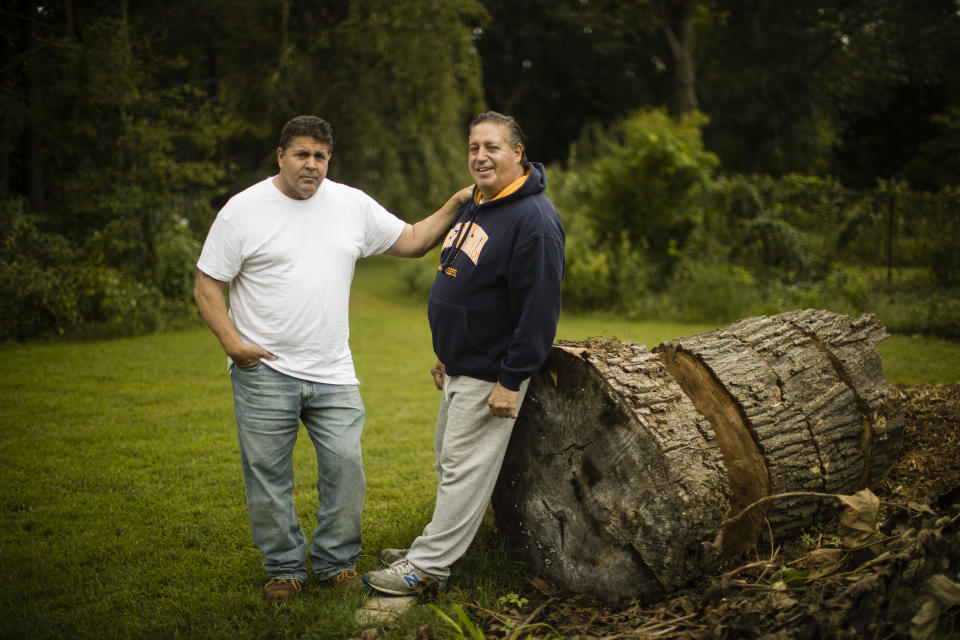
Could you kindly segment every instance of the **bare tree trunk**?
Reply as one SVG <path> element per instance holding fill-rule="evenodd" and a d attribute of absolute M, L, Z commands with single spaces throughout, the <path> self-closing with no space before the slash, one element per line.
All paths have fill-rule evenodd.
<path fill-rule="evenodd" d="M 11 188 L 11 158 L 18 144 L 19 118 L 11 105 L 15 102 L 11 99 L 3 116 L 6 121 L 3 129 L 4 135 L 0 140 L 0 198 L 5 198 L 9 195 Z M 17 55 L 15 44 L 11 39 L 0 39 L 0 91 L 8 95 L 15 95 L 19 92 L 14 62 Z"/>
<path fill-rule="evenodd" d="M 662 29 L 670 47 L 673 60 L 672 71 L 676 108 L 678 113 L 683 114 L 697 109 L 695 49 L 694 22 L 697 0 L 661 0 L 657 5 Z"/>
<path fill-rule="evenodd" d="M 64 8 L 64 33 L 68 38 L 73 39 L 76 37 L 76 32 L 73 7 L 73 0 L 64 0 L 63 4 Z"/>
<path fill-rule="evenodd" d="M 28 118 L 23 137 L 23 157 L 24 189 L 32 210 L 39 213 L 46 210 L 46 198 L 43 167 L 43 142 L 30 121 L 29 114 L 34 113 L 34 105 L 39 100 L 40 86 L 38 68 L 35 62 L 38 47 L 37 28 L 37 15 L 38 3 L 34 1 L 23 2 L 22 26 L 23 50 L 27 61 L 24 82 Z"/>

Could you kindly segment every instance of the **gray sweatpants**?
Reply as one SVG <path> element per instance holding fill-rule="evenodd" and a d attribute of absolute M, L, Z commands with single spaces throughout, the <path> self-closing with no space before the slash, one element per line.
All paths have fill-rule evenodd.
<path fill-rule="evenodd" d="M 463 376 L 447 376 L 444 381 L 435 437 L 435 451 L 439 484 L 433 516 L 421 535 L 414 540 L 406 559 L 416 567 L 437 577 L 446 578 L 450 573 L 450 566 L 465 553 L 478 530 L 495 486 L 515 420 L 490 416 L 487 400 L 496 383 Z M 529 382 L 524 381 L 520 388 L 517 404 L 518 412 Z"/>

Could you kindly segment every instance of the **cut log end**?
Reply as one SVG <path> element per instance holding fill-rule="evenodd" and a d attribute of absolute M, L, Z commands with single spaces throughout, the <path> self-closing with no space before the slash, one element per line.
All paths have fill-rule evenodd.
<path fill-rule="evenodd" d="M 770 485 L 766 463 L 749 431 L 743 411 L 723 389 L 722 384 L 704 363 L 691 354 L 678 348 L 661 350 L 660 355 L 665 367 L 677 381 L 699 413 L 707 419 L 713 428 L 725 467 L 731 495 L 730 512 L 736 513 L 768 494 Z M 729 543 L 720 551 L 726 555 L 733 555 L 748 548 L 756 537 L 763 519 L 764 511 L 758 509 L 735 525 L 724 537 Z"/>
<path fill-rule="evenodd" d="M 531 383 L 493 496 L 498 526 L 518 554 L 539 574 L 572 591 L 589 593 L 609 602 L 657 599 L 706 571 L 715 558 L 706 550 L 723 522 L 748 505 L 774 492 L 852 492 L 879 479 L 900 446 L 900 427 L 896 400 L 887 390 L 875 345 L 887 334 L 870 316 L 856 319 L 818 310 L 745 319 L 724 329 L 664 343 L 653 352 L 630 342 L 602 341 L 558 344 Z M 741 518 L 723 532 L 724 554 L 734 554 L 754 545 L 765 517 L 776 534 L 811 524 L 821 506 L 817 500 L 801 496 L 774 502 Z"/>

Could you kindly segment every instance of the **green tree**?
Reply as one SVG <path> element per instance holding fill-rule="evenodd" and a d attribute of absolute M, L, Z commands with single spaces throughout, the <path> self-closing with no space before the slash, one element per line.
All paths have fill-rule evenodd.
<path fill-rule="evenodd" d="M 344 150 L 341 158 L 334 154 L 337 175 L 375 195 L 390 208 L 409 219 L 417 219 L 470 181 L 466 166 L 466 123 L 484 107 L 480 62 L 471 36 L 473 25 L 483 24 L 487 16 L 480 5 L 472 0 L 411 0 L 400 4 L 389 0 L 368 0 L 352 3 L 347 18 L 334 29 L 334 46 L 304 53 L 304 63 L 318 55 L 337 55 L 339 62 L 328 74 L 317 78 L 317 86 L 325 86 L 332 121 L 338 130 L 337 148 Z M 300 98 L 309 104 L 309 96 Z"/>
<path fill-rule="evenodd" d="M 566 173 L 577 174 L 577 179 L 563 190 L 558 207 L 562 211 L 569 209 L 588 218 L 597 237 L 612 246 L 622 243 L 621 235 L 625 236 L 628 245 L 643 252 L 652 263 L 657 281 L 662 281 L 701 217 L 696 196 L 708 185 L 717 166 L 717 157 L 703 147 L 700 131 L 707 119 L 696 111 L 674 118 L 662 110 L 640 110 L 607 129 L 599 129 L 586 136 L 573 148 Z"/>
<path fill-rule="evenodd" d="M 830 96 L 848 79 L 849 66 L 843 65 L 844 45 L 836 6 L 810 3 L 785 3 L 749 0 L 735 0 L 723 4 L 703 35 L 700 56 L 699 92 L 702 109 L 712 117 L 704 135 L 708 146 L 719 154 L 727 171 L 733 172 L 782 174 L 787 172 L 818 173 L 828 171 L 831 154 L 839 142 Z"/>
<path fill-rule="evenodd" d="M 960 108 L 960 10 L 952 0 L 920 0 L 916 2 L 857 2 L 840 14 L 845 37 L 846 83 L 837 83 L 834 105 L 842 144 L 837 151 L 834 171 L 846 185 L 868 188 L 876 186 L 878 178 L 904 180 L 916 188 L 931 190 L 960 185 L 960 172 L 956 171 L 958 158 L 947 150 L 956 140 L 955 130 L 950 124 Z"/>
<path fill-rule="evenodd" d="M 184 65 L 167 73 L 189 80 L 206 79 L 200 86 L 226 106 L 239 123 L 238 134 L 224 143 L 221 153 L 239 167 L 228 178 L 231 193 L 276 170 L 275 147 L 280 126 L 292 116 L 302 113 L 316 114 L 330 121 L 336 133 L 330 177 L 364 189 L 401 216 L 418 218 L 466 183 L 465 154 L 466 124 L 483 106 L 480 63 L 472 37 L 473 30 L 488 19 L 482 6 L 474 0 L 408 1 L 367 0 L 322 2 L 259 0 L 214 0 L 200 4 L 182 1 L 152 9 L 150 16 L 164 15 L 166 23 L 182 25 L 163 33 L 157 45 L 169 56 L 182 55 Z M 209 24 L 222 25 L 211 33 Z"/>
<path fill-rule="evenodd" d="M 4 44 L 0 91 L 0 178 L 7 211 L 18 212 L 3 224 L 3 238 L 12 248 L 27 229 L 33 238 L 54 239 L 58 252 L 17 257 L 14 250 L 5 252 L 0 295 L 10 294 L 38 320 L 5 335 L 23 337 L 51 330 L 70 331 L 86 321 L 110 323 L 136 306 L 161 310 L 188 304 L 196 254 L 218 206 L 232 193 L 276 171 L 275 146 L 280 126 L 294 114 L 315 112 L 331 121 L 338 132 L 331 177 L 365 189 L 403 217 L 421 217 L 469 180 L 464 163 L 466 122 L 483 106 L 479 61 L 472 40 L 473 27 L 487 19 L 482 6 L 472 0 L 390 2 L 367 0 L 322 3 L 263 0 L 152 3 L 95 1 L 76 7 L 69 1 L 50 6 L 26 0 L 2 6 Z M 40 293 L 29 299 L 16 297 L 18 287 Z M 155 313 L 151 320 L 129 326 L 157 326 Z"/>
<path fill-rule="evenodd" d="M 789 173 L 832 174 L 851 186 L 874 187 L 878 178 L 904 177 L 905 168 L 927 142 L 941 135 L 933 118 L 947 116 L 960 95 L 960 17 L 954 0 L 924 0 L 917 2 L 858 0 L 852 2 L 796 3 L 749 0 L 732 0 L 719 7 L 701 34 L 698 82 L 701 109 L 712 117 L 705 133 L 706 145 L 719 154 L 727 171 L 781 175 Z M 917 187 L 938 188 L 914 173 Z M 955 176 L 939 185 L 956 184 Z"/>
<path fill-rule="evenodd" d="M 530 0 L 520 3 L 509 0 L 483 0 L 491 16 L 489 25 L 477 33 L 477 45 L 483 65 L 484 91 L 491 108 L 515 116 L 524 128 L 531 158 L 548 163 L 565 158 L 570 145 L 588 123 L 610 124 L 640 106 L 665 104 L 670 90 L 670 80 L 662 61 L 667 54 L 661 50 L 656 24 L 624 19 L 621 3 L 574 0 Z"/>
<path fill-rule="evenodd" d="M 621 31 L 635 38 L 649 41 L 650 46 L 656 47 L 655 60 L 656 69 L 660 72 L 670 72 L 670 94 L 663 97 L 663 101 L 674 113 L 683 114 L 699 109 L 697 73 L 698 63 L 698 42 L 705 25 L 710 22 L 712 2 L 707 0 L 595 0 L 583 2 L 582 15 L 587 24 L 594 25 L 620 24 Z"/>
<path fill-rule="evenodd" d="M 958 172 L 951 170 L 952 115 L 960 102 L 960 19 L 954 0 L 788 3 L 769 0 L 731 0 L 722 3 L 699 0 L 563 0 L 559 2 L 485 0 L 493 19 L 479 41 L 485 72 L 485 90 L 492 106 L 518 116 L 527 131 L 531 148 L 546 160 L 562 159 L 581 127 L 590 123 L 607 124 L 640 106 L 668 107 L 676 114 L 695 107 L 711 118 L 703 134 L 707 147 L 718 154 L 727 172 L 834 175 L 852 186 L 873 187 L 878 178 L 898 178 L 928 190 L 956 184 Z"/>

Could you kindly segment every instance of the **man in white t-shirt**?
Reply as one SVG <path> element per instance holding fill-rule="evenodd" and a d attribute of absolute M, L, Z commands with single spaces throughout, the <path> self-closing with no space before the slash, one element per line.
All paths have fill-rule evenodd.
<path fill-rule="evenodd" d="M 460 207 L 470 198 L 472 186 L 455 193 L 438 211 L 413 225 L 400 220 L 360 190 L 325 179 L 333 147 L 332 126 L 316 116 L 296 116 L 283 127 L 277 152 L 279 173 L 233 196 L 214 220 L 198 261 L 195 296 L 200 313 L 221 344 L 228 357 L 251 530 L 270 578 L 265 587 L 265 598 L 280 602 L 298 594 L 307 577 L 306 554 L 321 584 L 344 584 L 356 582 L 355 561 L 360 554 L 362 505 L 366 491 L 359 446 L 364 414 L 348 341 L 348 297 L 357 258 L 383 253 L 403 257 L 421 257 L 445 236 Z M 294 509 L 292 454 L 301 419 L 314 444 L 318 460 L 318 523 L 309 546 Z M 229 311 L 224 291 L 229 287 Z"/>

